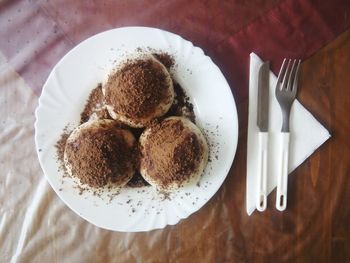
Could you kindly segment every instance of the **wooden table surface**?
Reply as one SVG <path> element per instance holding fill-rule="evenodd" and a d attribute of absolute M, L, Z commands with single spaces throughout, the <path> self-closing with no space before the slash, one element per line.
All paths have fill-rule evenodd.
<path fill-rule="evenodd" d="M 221 257 L 220 248 L 223 244 L 234 247 L 232 257 L 238 261 L 257 262 L 277 262 L 281 261 L 300 262 L 350 262 L 350 115 L 350 30 L 341 35 L 334 41 L 302 63 L 300 85 L 299 100 L 330 132 L 332 137 L 309 158 L 293 172 L 293 176 L 289 176 L 288 195 L 288 209 L 283 214 L 274 209 L 275 201 L 275 191 L 269 196 L 267 212 L 261 213 L 255 212 L 250 218 L 245 214 L 243 198 L 245 194 L 246 132 L 247 122 L 247 102 L 243 101 L 239 105 L 242 129 L 236 159 L 223 188 L 212 205 L 223 202 L 223 207 L 230 215 L 230 232 L 224 234 L 221 243 L 219 238 L 215 243 L 217 247 L 217 258 Z M 219 219 L 216 227 L 223 230 L 222 223 Z M 205 211 L 199 212 L 197 216 L 205 215 Z M 193 222 L 205 219 L 192 218 Z M 232 235 L 232 239 L 228 239 L 228 235 Z M 232 241 L 225 244 L 226 239 Z"/>
<path fill-rule="evenodd" d="M 246 177 L 247 112 L 248 108 L 247 91 L 237 88 L 233 90 L 238 109 L 240 130 L 237 153 L 232 167 L 222 187 L 202 209 L 176 225 L 145 233 L 115 233 L 95 227 L 81 219 L 62 203 L 46 183 L 40 183 L 44 177 L 37 163 L 35 151 L 22 157 L 33 160 L 35 169 L 28 171 L 33 189 L 45 188 L 44 194 L 39 195 L 37 190 L 33 190 L 23 202 L 27 201 L 30 208 L 31 200 L 42 198 L 35 211 L 40 213 L 40 219 L 30 221 L 30 226 L 26 231 L 21 219 L 28 216 L 27 209 L 20 213 L 15 224 L 6 223 L 5 212 L 1 209 L 0 217 L 12 231 L 0 227 L 0 254 L 4 255 L 5 261 L 9 261 L 16 252 L 20 262 L 33 262 L 48 259 L 55 262 L 247 262 L 350 262 L 350 28 L 302 63 L 298 99 L 329 131 L 332 137 L 294 171 L 288 182 L 288 209 L 282 213 L 275 209 L 275 191 L 268 197 L 268 209 L 263 213 L 255 212 L 249 217 L 245 210 Z M 235 8 L 246 10 L 247 19 L 240 17 L 238 12 L 228 20 L 218 22 L 212 26 L 218 33 L 205 37 L 200 28 L 192 28 L 195 33 L 179 26 L 174 28 L 186 36 L 186 32 L 210 54 L 215 41 L 224 35 L 220 30 L 230 23 L 235 25 L 234 30 L 265 12 L 279 1 L 262 1 L 259 11 L 252 15 L 250 4 L 234 3 L 229 11 L 234 13 Z M 43 77 L 34 78 L 38 71 L 34 68 L 19 67 L 20 63 L 15 59 L 11 60 L 12 52 L 11 45 L 1 41 L 0 51 L 4 52 L 10 62 L 0 56 L 0 82 L 5 88 L 14 79 L 23 77 L 30 86 L 42 82 Z M 78 30 L 69 29 L 70 24 L 58 20 L 67 15 L 58 12 L 66 9 L 54 1 L 47 4 L 43 1 L 38 1 L 45 14 L 59 24 L 69 37 L 60 38 L 54 42 L 74 44 L 87 36 L 86 30 L 81 36 Z M 7 157 L 0 164 L 5 173 L 9 178 L 14 174 L 11 160 L 16 157 Z M 205 24 L 210 27 L 210 15 L 202 14 L 206 18 L 195 25 Z M 9 194 L 0 194 L 1 205 L 5 208 Z M 0 189 L 12 189 L 10 184 L 0 179 Z M 15 3 L 4 2 L 2 8 L 10 10 Z M 28 95 L 35 108 L 37 96 Z M 191 15 L 185 13 L 181 16 L 186 23 L 187 16 L 195 20 Z M 41 60 L 38 68 L 44 65 L 47 73 L 50 69 Z M 33 118 L 33 108 L 28 110 L 28 118 Z M 0 141 L 11 140 L 8 134 L 6 138 L 0 136 Z M 31 87 L 35 94 L 40 94 L 40 89 Z M 28 135 L 31 141 L 34 132 L 31 128 Z M 170 22 L 163 27 L 172 29 L 173 24 Z M 10 12 L 17 13 L 25 11 L 18 8 Z M 220 65 L 220 59 L 214 55 L 213 59 Z M 5 67 L 11 68 L 12 75 L 5 71 Z M 5 233 L 8 243 L 1 237 L 1 233 Z M 56 12 L 50 13 L 50 7 L 55 6 Z M 97 15 L 86 7 L 85 11 Z M 119 27 L 129 23 L 120 22 Z M 122 21 L 129 21 L 125 15 Z M 25 174 L 18 173 L 17 178 Z M 145 19 L 145 24 L 152 20 Z M 193 7 L 199 5 L 197 0 Z"/>
<path fill-rule="evenodd" d="M 229 258 L 234 262 L 350 262 L 350 29 L 331 43 L 302 63 L 300 85 L 299 100 L 330 132 L 332 137 L 301 165 L 293 173 L 288 182 L 288 209 L 282 214 L 275 209 L 275 191 L 268 197 L 268 209 L 264 213 L 254 212 L 249 218 L 245 211 L 246 144 L 247 110 L 247 101 L 238 102 L 241 130 L 236 158 L 232 168 L 222 188 L 207 206 L 179 225 L 181 241 L 186 243 L 182 257 L 187 259 L 190 253 L 193 258 L 203 258 L 208 251 L 212 251 L 209 262 L 224 262 Z M 193 225 L 199 222 L 203 222 L 202 234 L 193 236 Z"/>

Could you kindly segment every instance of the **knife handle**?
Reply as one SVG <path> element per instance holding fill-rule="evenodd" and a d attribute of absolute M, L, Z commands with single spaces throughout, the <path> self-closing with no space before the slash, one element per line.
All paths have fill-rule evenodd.
<path fill-rule="evenodd" d="M 266 132 L 259 132 L 259 146 L 258 167 L 258 179 L 257 183 L 258 187 L 256 203 L 257 210 L 261 212 L 266 210 L 267 204 L 267 167 L 268 145 L 268 133 Z"/>
<path fill-rule="evenodd" d="M 287 195 L 288 173 L 289 151 L 289 147 L 290 133 L 288 132 L 282 132 L 281 134 L 282 148 L 280 156 L 281 160 L 280 164 L 281 164 L 279 172 L 277 175 L 277 187 L 276 202 L 276 206 L 277 210 L 282 211 L 286 210 L 287 204 Z"/>

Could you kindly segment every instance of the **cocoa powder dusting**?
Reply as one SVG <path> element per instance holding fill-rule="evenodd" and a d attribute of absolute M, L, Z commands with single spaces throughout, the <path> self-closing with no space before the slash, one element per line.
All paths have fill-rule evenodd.
<path fill-rule="evenodd" d="M 191 173 L 195 171 L 197 165 L 200 159 L 201 147 L 196 136 L 193 133 L 183 126 L 182 122 L 178 120 L 167 120 L 160 123 L 151 125 L 152 132 L 148 137 L 147 143 L 144 147 L 143 151 L 145 164 L 150 175 L 157 179 L 162 186 L 167 187 L 170 183 L 176 182 L 180 184 L 188 179 Z"/>
<path fill-rule="evenodd" d="M 169 70 L 170 70 L 170 68 L 174 66 L 175 62 L 174 57 L 169 54 L 165 52 L 166 53 L 153 53 L 152 55 L 159 61 Z"/>
<path fill-rule="evenodd" d="M 195 116 L 194 112 L 193 105 L 190 101 L 190 100 L 186 93 L 179 83 L 177 83 L 173 78 L 173 84 L 175 95 L 174 101 L 173 104 L 167 113 L 164 117 L 164 118 L 172 116 L 178 116 L 185 117 L 189 119 L 194 123 L 195 123 Z M 151 54 L 156 57 L 168 70 L 169 71 L 175 64 L 175 60 L 173 56 L 165 52 L 156 52 Z"/>
<path fill-rule="evenodd" d="M 194 123 L 195 123 L 195 116 L 194 112 L 193 105 L 190 101 L 190 100 L 183 88 L 177 83 L 173 81 L 174 85 L 174 89 L 175 95 L 174 101 L 171 107 L 165 116 L 165 117 L 176 116 L 186 117 Z"/>
<path fill-rule="evenodd" d="M 64 162 L 64 154 L 65 150 L 66 142 L 71 132 L 68 128 L 67 125 L 63 130 L 61 135 L 59 139 L 56 143 L 55 145 L 57 158 L 57 162 L 59 167 L 59 171 L 63 172 L 63 177 L 69 176 L 68 175 Z"/>
<path fill-rule="evenodd" d="M 125 141 L 120 129 L 110 129 L 110 127 L 102 128 L 102 129 L 85 131 L 81 129 L 81 133 L 78 139 L 67 143 L 66 148 L 66 153 L 72 168 L 72 174 L 79 179 L 82 184 L 86 184 L 95 188 L 102 187 L 110 183 L 116 183 L 124 179 L 126 172 L 132 164 L 133 149 L 130 148 Z"/>
<path fill-rule="evenodd" d="M 98 119 L 111 119 L 111 118 L 107 110 L 104 106 L 104 97 L 102 91 L 102 85 L 103 84 L 99 83 L 96 88 L 93 89 L 90 94 L 83 111 L 80 116 L 80 124 L 87 122 L 94 113 Z"/>
<path fill-rule="evenodd" d="M 159 65 L 150 59 L 146 60 L 139 59 L 134 61 L 129 61 L 113 74 L 109 76 L 105 89 L 106 91 L 105 97 L 106 103 L 113 106 L 116 112 L 129 118 L 141 118 L 154 111 L 160 102 L 170 99 L 168 96 L 168 85 L 166 76 Z"/>
<path fill-rule="evenodd" d="M 139 172 L 136 172 L 135 174 L 128 183 L 127 186 L 133 188 L 141 187 L 145 186 L 149 186 L 149 185 L 144 179 Z"/>

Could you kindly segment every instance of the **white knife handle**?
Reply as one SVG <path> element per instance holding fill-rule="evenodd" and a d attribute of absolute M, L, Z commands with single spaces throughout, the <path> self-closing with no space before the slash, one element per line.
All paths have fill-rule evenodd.
<path fill-rule="evenodd" d="M 257 183 L 258 187 L 256 203 L 257 210 L 261 212 L 266 210 L 267 204 L 267 165 L 268 143 L 268 133 L 266 132 L 259 132 L 259 146 L 258 167 L 258 178 Z"/>
<path fill-rule="evenodd" d="M 276 202 L 276 206 L 277 210 L 282 211 L 286 210 L 287 204 L 287 195 L 288 173 L 289 151 L 289 147 L 290 133 L 288 132 L 282 132 L 281 134 L 282 148 L 281 154 L 280 156 L 281 164 L 279 172 L 277 175 L 277 187 Z"/>

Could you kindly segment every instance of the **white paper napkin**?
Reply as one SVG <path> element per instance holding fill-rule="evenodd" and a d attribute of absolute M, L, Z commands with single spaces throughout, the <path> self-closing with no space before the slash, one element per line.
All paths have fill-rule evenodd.
<path fill-rule="evenodd" d="M 289 174 L 317 149 L 321 145 L 330 137 L 329 132 L 296 100 L 293 104 L 290 117 L 290 137 L 289 160 Z M 259 130 L 257 126 L 257 105 L 258 83 L 258 73 L 260 65 L 264 62 L 255 54 L 251 52 L 250 57 L 249 99 L 248 133 L 247 154 L 247 171 L 246 194 L 246 207 L 248 215 L 251 215 L 256 208 L 257 183 L 258 135 Z M 270 71 L 269 117 L 269 131 L 268 160 L 267 183 L 267 193 L 270 194 L 277 184 L 277 172 L 280 165 L 278 155 L 281 145 L 279 142 L 282 120 L 281 109 L 275 97 L 275 92 L 276 76 Z"/>

